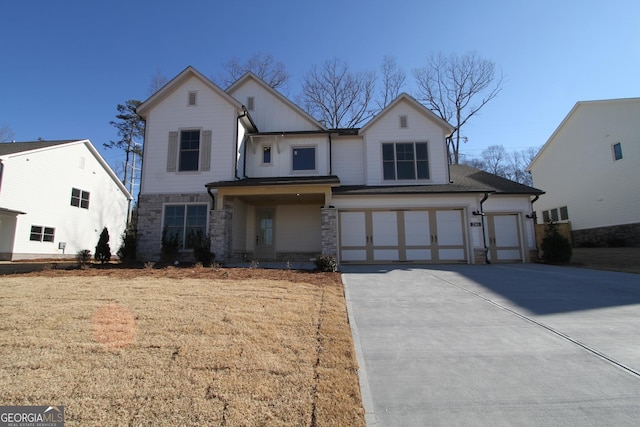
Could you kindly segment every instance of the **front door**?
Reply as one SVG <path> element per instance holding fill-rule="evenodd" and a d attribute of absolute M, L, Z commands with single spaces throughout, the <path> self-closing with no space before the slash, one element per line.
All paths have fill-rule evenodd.
<path fill-rule="evenodd" d="M 272 259 L 275 257 L 274 248 L 274 208 L 260 208 L 256 210 L 256 229 L 255 252 L 255 259 Z"/>

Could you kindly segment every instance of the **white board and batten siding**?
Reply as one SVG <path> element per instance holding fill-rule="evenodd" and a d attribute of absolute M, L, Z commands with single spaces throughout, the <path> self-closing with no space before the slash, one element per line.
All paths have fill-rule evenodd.
<path fill-rule="evenodd" d="M 364 149 L 364 144 L 362 138 L 344 138 L 333 138 L 331 150 L 332 166 L 332 174 L 339 177 L 341 185 L 365 185 L 365 159 L 363 155 Z"/>
<path fill-rule="evenodd" d="M 423 183 L 427 184 L 440 184 L 447 183 L 449 179 L 446 155 L 445 136 L 443 128 L 431 120 L 425 120 L 424 114 L 407 102 L 400 102 L 366 129 L 364 136 L 364 152 L 367 165 L 366 185 L 395 185 L 404 183 L 411 184 Z M 429 179 L 409 182 L 399 181 L 385 181 L 383 178 L 382 143 L 396 143 L 398 142 L 427 142 L 428 146 L 429 172 Z M 400 127 L 401 117 L 406 118 L 406 127 Z"/>
<path fill-rule="evenodd" d="M 170 94 L 161 102 L 151 108 L 147 115 L 147 125 L 144 152 L 144 165 L 140 191 L 144 194 L 161 193 L 202 193 L 204 183 L 209 182 L 234 179 L 237 158 L 236 145 L 238 136 L 237 111 L 235 107 L 196 77 L 191 77 Z M 201 149 L 200 171 L 184 172 L 172 170 L 171 163 L 175 164 L 178 160 L 179 136 L 181 130 L 201 130 Z M 196 104 L 190 106 L 188 102 L 190 93 L 196 93 Z M 169 147 L 170 143 L 176 145 L 170 153 Z M 210 135 L 210 146 L 205 141 Z"/>
<path fill-rule="evenodd" d="M 23 152 L 5 157 L 2 187 L 0 191 L 0 206 L 26 213 L 17 217 L 13 249 L 14 259 L 39 258 L 49 256 L 74 255 L 81 250 L 88 249 L 93 253 L 103 227 L 107 226 L 110 236 L 110 244 L 113 255 L 118 250 L 126 224 L 129 195 L 116 178 L 108 173 L 102 164 L 81 140 L 67 144 L 54 146 L 39 150 Z M 54 229 L 54 242 L 30 240 L 31 226 L 40 226 Z M 72 188 L 89 193 L 89 209 L 71 206 Z M 61 241 L 66 244 L 65 250 L 58 248 Z"/>
<path fill-rule="evenodd" d="M 278 132 L 283 130 L 296 131 L 306 131 L 319 130 L 320 128 L 313 120 L 284 98 L 274 94 L 262 84 L 252 78 L 248 78 L 243 80 L 238 86 L 234 86 L 227 92 L 247 108 L 254 107 L 248 110 L 252 119 L 260 132 Z M 250 105 L 249 98 L 252 98 L 253 106 Z"/>

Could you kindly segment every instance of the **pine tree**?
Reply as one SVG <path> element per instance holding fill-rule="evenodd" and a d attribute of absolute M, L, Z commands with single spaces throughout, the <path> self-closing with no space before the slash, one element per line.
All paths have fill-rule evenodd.
<path fill-rule="evenodd" d="M 109 234 L 106 226 L 103 230 L 101 233 L 99 240 L 95 249 L 95 253 L 94 257 L 96 261 L 100 261 L 103 264 L 111 260 L 111 252 L 109 244 L 108 245 L 109 239 Z"/>

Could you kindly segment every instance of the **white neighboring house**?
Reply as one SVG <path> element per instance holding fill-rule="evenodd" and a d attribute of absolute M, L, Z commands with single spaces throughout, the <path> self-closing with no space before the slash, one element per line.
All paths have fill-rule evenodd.
<path fill-rule="evenodd" d="M 163 232 L 179 237 L 182 258 L 192 258 L 190 235 L 197 232 L 208 235 L 218 262 L 249 260 L 306 261 L 320 254 L 336 256 L 340 263 L 448 263 L 526 262 L 537 256 L 531 203 L 543 192 L 464 165 L 447 166 L 446 139 L 454 129 L 410 96 L 404 93 L 360 129 L 328 129 L 250 72 L 224 91 L 192 67 L 187 67 L 136 110 L 147 121 L 138 212 L 138 259 L 147 260 L 159 259 Z"/>
<path fill-rule="evenodd" d="M 75 257 L 78 251 L 88 249 L 93 254 L 102 229 L 106 226 L 110 235 L 110 245 L 113 256 L 121 244 L 121 234 L 125 231 L 129 203 L 132 197 L 89 140 L 68 140 L 6 143 L 0 144 L 0 259 L 10 260 Z"/>
<path fill-rule="evenodd" d="M 534 185 L 545 188 L 546 192 L 535 205 L 539 221 L 570 221 L 574 246 L 640 245 L 640 98 L 619 99 L 577 102 L 527 168 L 532 174 Z"/>

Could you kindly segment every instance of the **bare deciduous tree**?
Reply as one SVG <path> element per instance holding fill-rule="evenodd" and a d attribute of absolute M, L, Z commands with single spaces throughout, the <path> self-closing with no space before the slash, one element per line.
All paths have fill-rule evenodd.
<path fill-rule="evenodd" d="M 482 152 L 482 156 L 485 166 L 486 171 L 499 176 L 506 177 L 507 168 L 506 163 L 509 157 L 507 152 L 503 145 L 493 145 L 488 147 Z"/>
<path fill-rule="evenodd" d="M 14 134 L 12 128 L 8 125 L 4 125 L 0 126 L 0 142 L 8 142 L 14 139 Z"/>
<path fill-rule="evenodd" d="M 486 148 L 482 153 L 480 158 L 469 157 L 460 152 L 460 159 L 461 163 L 486 171 L 525 185 L 533 185 L 531 174 L 526 169 L 537 153 L 541 149 L 532 147 L 522 150 L 509 152 L 501 145 L 494 145 Z"/>
<path fill-rule="evenodd" d="M 228 87 L 249 71 L 261 79 L 273 89 L 283 88 L 289 81 L 290 77 L 285 68 L 284 63 L 275 61 L 272 55 L 256 53 L 249 58 L 245 63 L 236 57 L 231 59 L 223 65 L 225 73 L 217 80 L 220 85 L 224 87 Z"/>
<path fill-rule="evenodd" d="M 376 76 L 374 72 L 351 72 L 347 63 L 334 58 L 326 61 L 321 66 L 313 65 L 304 78 L 300 101 L 304 109 L 310 114 L 330 128 L 354 128 L 374 115 L 374 110 L 370 107 L 374 94 Z"/>
<path fill-rule="evenodd" d="M 381 92 L 381 98 L 377 102 L 379 109 L 382 110 L 398 97 L 405 83 L 406 77 L 405 71 L 398 66 L 395 58 L 387 54 L 383 59 L 381 67 L 382 81 L 383 86 Z"/>
<path fill-rule="evenodd" d="M 418 92 L 417 98 L 434 112 L 454 126 L 454 132 L 448 143 L 448 153 L 450 163 L 458 164 L 459 160 L 459 148 L 461 139 L 460 130 L 464 124 L 501 91 L 502 77 L 496 77 L 495 64 L 488 60 L 480 58 L 475 52 L 470 52 L 460 56 L 454 54 L 447 56 L 440 54 L 430 57 L 425 66 L 414 70 Z"/>
<path fill-rule="evenodd" d="M 169 80 L 162 72 L 159 68 L 156 68 L 156 72 L 151 78 L 148 90 L 148 95 L 150 96 L 154 94 L 166 84 Z"/>

